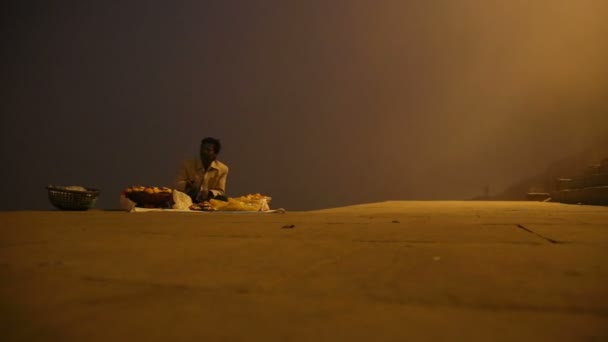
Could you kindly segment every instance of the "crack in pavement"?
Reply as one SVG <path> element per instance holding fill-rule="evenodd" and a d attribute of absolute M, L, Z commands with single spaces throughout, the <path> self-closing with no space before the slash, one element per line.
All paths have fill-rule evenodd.
<path fill-rule="evenodd" d="M 48 242 L 46 241 L 24 241 L 22 242 L 14 242 L 0 243 L 0 248 L 8 248 L 24 246 L 31 245 L 41 244 L 45 244 Z"/>
<path fill-rule="evenodd" d="M 557 244 L 562 243 L 562 242 L 555 240 L 537 233 L 530 229 L 520 224 L 518 224 L 515 226 L 529 233 L 537 236 L 543 239 L 548 242 L 553 244 Z"/>
<path fill-rule="evenodd" d="M 414 305 L 425 307 L 446 308 L 492 311 L 497 312 L 501 311 L 555 313 L 567 314 L 588 315 L 604 317 L 608 317 L 608 308 L 604 307 L 561 306 L 553 305 L 539 305 L 519 303 L 477 303 L 458 300 L 453 300 L 449 302 L 442 302 L 437 300 L 422 298 L 404 298 L 392 297 L 383 295 L 368 293 L 366 297 L 374 301 L 388 304 L 409 306 Z"/>

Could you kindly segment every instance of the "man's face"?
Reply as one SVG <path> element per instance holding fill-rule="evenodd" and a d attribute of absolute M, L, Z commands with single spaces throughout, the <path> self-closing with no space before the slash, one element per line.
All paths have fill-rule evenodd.
<path fill-rule="evenodd" d="M 216 154 L 214 150 L 214 145 L 210 143 L 206 143 L 202 145 L 201 144 L 200 154 L 201 160 L 206 162 L 210 162 L 216 159 Z"/>

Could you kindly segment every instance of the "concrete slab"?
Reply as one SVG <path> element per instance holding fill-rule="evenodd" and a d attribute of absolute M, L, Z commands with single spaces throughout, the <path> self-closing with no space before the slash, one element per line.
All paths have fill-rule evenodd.
<path fill-rule="evenodd" d="M 207 341 L 276 340 L 302 341 L 368 340 L 389 341 L 416 340 L 513 340 L 599 341 L 608 340 L 608 208 L 532 202 L 388 202 L 309 212 L 257 215 L 168 213 L 82 212 L 0 212 L 0 327 L 10 341 L 203 340 Z"/>

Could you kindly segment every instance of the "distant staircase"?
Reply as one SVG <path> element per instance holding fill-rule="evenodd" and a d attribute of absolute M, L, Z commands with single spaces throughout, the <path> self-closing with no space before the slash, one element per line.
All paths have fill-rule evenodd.
<path fill-rule="evenodd" d="M 608 205 L 608 158 L 604 158 L 600 164 L 590 165 L 582 174 L 569 178 L 561 178 L 556 180 L 555 185 L 555 189 L 550 194 L 550 201 L 557 202 L 575 204 Z"/>

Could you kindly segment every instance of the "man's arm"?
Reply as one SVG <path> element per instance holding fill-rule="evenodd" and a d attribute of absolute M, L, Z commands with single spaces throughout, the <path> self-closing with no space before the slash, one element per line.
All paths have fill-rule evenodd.
<path fill-rule="evenodd" d="M 176 177 L 174 186 L 176 190 L 186 193 L 190 195 L 195 192 L 198 191 L 196 181 L 189 176 L 193 173 L 189 171 L 190 166 L 188 161 L 183 161 L 180 165 L 178 172 Z"/>
<path fill-rule="evenodd" d="M 219 180 L 214 188 L 210 189 L 210 192 L 213 198 L 214 197 L 221 195 L 225 195 L 226 187 L 226 183 L 228 172 L 228 168 L 226 168 L 226 170 L 220 174 Z"/>
<path fill-rule="evenodd" d="M 186 162 L 182 161 L 180 164 L 177 175 L 176 176 L 174 186 L 176 190 L 184 192 L 186 188 L 186 186 L 188 182 L 187 169 Z"/>

